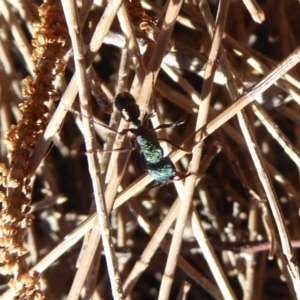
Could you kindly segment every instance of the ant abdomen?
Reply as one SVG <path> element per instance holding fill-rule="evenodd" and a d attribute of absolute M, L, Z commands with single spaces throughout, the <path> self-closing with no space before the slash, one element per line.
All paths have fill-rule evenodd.
<path fill-rule="evenodd" d="M 159 183 L 158 186 L 167 184 L 174 180 L 181 180 L 189 176 L 190 176 L 190 174 L 177 171 L 175 166 L 169 157 L 167 156 L 162 159 L 158 162 L 153 164 L 149 163 L 146 163 L 146 167 L 148 172 L 152 177 L 154 179 Z"/>
<path fill-rule="evenodd" d="M 149 163 L 146 164 L 147 170 L 148 172 L 152 177 L 154 179 L 162 185 L 166 184 L 173 180 L 177 173 L 175 166 L 169 157 L 165 157 L 158 161 L 159 162 L 153 164 Z"/>

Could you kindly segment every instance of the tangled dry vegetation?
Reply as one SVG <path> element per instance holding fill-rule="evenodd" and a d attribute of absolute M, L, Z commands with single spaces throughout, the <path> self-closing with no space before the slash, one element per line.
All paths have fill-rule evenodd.
<path fill-rule="evenodd" d="M 290 299 L 300 299 L 300 280 L 298 267 L 300 187 L 299 182 L 300 154 L 300 85 L 299 81 L 300 3 L 295 0 L 184 1 L 162 1 L 114 0 L 107 2 L 86 0 L 82 2 L 50 0 L 41 2 L 0 0 L 0 79 L 1 149 L 0 180 L 1 188 L 0 241 L 1 299 L 112 299 Z M 157 185 L 143 168 L 141 149 L 132 150 L 130 140 L 134 139 L 134 134 L 117 134 L 130 126 L 113 107 L 114 96 L 123 91 L 130 91 L 136 98 L 142 115 L 151 114 L 152 127 L 185 119 L 184 125 L 157 131 L 158 138 L 171 140 L 183 148 L 178 149 L 162 141 L 165 156 L 169 154 L 178 171 L 190 175 L 183 180 L 175 180 L 166 185 Z M 110 151 L 118 147 L 124 151 Z"/>

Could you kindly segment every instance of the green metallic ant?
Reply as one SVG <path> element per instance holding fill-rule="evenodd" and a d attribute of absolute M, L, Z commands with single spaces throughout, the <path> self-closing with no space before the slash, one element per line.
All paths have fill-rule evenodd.
<path fill-rule="evenodd" d="M 134 97 L 129 92 L 122 92 L 115 97 L 115 107 L 120 111 L 123 118 L 127 121 L 133 124 L 134 128 L 125 129 L 120 133 L 123 134 L 130 132 L 136 136 L 133 140 L 133 148 L 135 148 L 134 142 L 136 141 L 142 150 L 146 169 L 153 178 L 161 185 L 169 183 L 177 177 L 180 180 L 188 176 L 187 174 L 176 171 L 176 169 L 169 157 L 164 157 L 163 149 L 160 145 L 159 141 L 166 141 L 175 147 L 187 151 L 167 139 L 157 138 L 155 131 L 162 128 L 168 128 L 177 126 L 185 123 L 181 121 L 173 124 L 163 124 L 155 128 L 151 129 L 148 127 L 149 116 L 142 122 L 138 119 L 140 115 L 140 111 L 138 106 L 135 101 Z"/>

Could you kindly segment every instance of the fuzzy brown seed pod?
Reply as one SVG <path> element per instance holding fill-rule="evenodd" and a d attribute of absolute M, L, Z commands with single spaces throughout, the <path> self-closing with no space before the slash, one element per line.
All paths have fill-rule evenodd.
<path fill-rule="evenodd" d="M 46 104 L 49 100 L 58 99 L 53 83 L 56 78 L 57 74 L 62 74 L 66 63 L 62 58 L 65 53 L 65 45 L 68 34 L 60 2 L 55 0 L 46 1 L 39 9 L 40 23 L 34 26 L 36 33 L 32 42 L 33 48 L 32 59 L 36 64 L 33 74 L 25 79 L 23 92 L 24 102 L 19 105 L 22 114 L 22 118 L 17 125 L 13 125 L 7 133 L 5 142 L 7 146 L 10 163 L 8 169 L 4 165 L 0 166 L 1 175 L 0 180 L 1 185 L 6 188 L 6 195 L 1 193 L 2 210 L 0 215 L 1 233 L 0 261 L 2 274 L 12 274 L 13 278 L 9 281 L 9 285 L 21 299 L 43 299 L 43 295 L 40 289 L 39 277 L 38 273 L 28 274 L 25 258 L 26 250 L 23 245 L 23 239 L 27 228 L 34 219 L 28 214 L 31 194 L 31 183 L 27 167 L 29 158 L 48 122 L 47 118 L 48 110 Z"/>

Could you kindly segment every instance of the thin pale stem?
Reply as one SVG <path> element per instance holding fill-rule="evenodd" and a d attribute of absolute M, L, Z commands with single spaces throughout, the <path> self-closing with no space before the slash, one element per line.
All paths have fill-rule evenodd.
<path fill-rule="evenodd" d="M 107 265 L 114 299 L 123 299 L 122 285 L 120 275 L 118 270 L 117 261 L 113 244 L 113 240 L 104 196 L 102 179 L 99 175 L 101 173 L 96 150 L 95 133 L 92 129 L 93 125 L 91 118 L 83 118 L 83 124 L 87 154 L 89 170 L 91 176 L 100 227 Z M 76 77 L 78 86 L 81 110 L 84 115 L 91 116 L 91 109 L 86 71 L 86 67 L 84 59 L 84 47 L 82 37 L 80 33 L 80 23 L 76 3 L 72 0 L 67 1 L 62 1 L 62 5 L 64 10 L 73 48 L 75 66 L 77 73 Z"/>
<path fill-rule="evenodd" d="M 162 279 L 161 287 L 159 295 L 159 300 L 168 299 L 170 293 L 172 280 L 175 271 L 178 253 L 179 253 L 181 245 L 183 233 L 191 206 L 194 189 L 197 178 L 192 174 L 197 174 L 201 158 L 203 142 L 200 142 L 193 150 L 193 157 L 190 166 L 189 171 L 192 175 L 187 178 L 185 186 L 185 199 L 180 204 L 180 213 L 178 216 L 168 258 L 165 269 L 164 275 Z M 211 49 L 204 77 L 204 81 L 201 94 L 201 101 L 198 113 L 197 124 L 197 129 L 205 125 L 207 121 L 213 81 L 214 73 L 216 69 L 216 64 L 219 53 L 219 49 L 221 44 L 221 38 L 224 30 L 229 3 L 228 1 L 221 1 L 216 21 L 216 28 L 214 35 Z M 206 255 L 205 256 L 209 264 L 213 266 L 213 274 L 215 275 L 225 299 L 235 299 L 234 293 L 228 283 L 225 275 L 222 271 L 221 267 L 218 263 L 213 251 L 205 242 L 201 245 L 204 247 Z M 204 230 L 201 230 L 202 235 L 205 236 Z M 198 229 L 202 229 L 200 224 Z"/>

